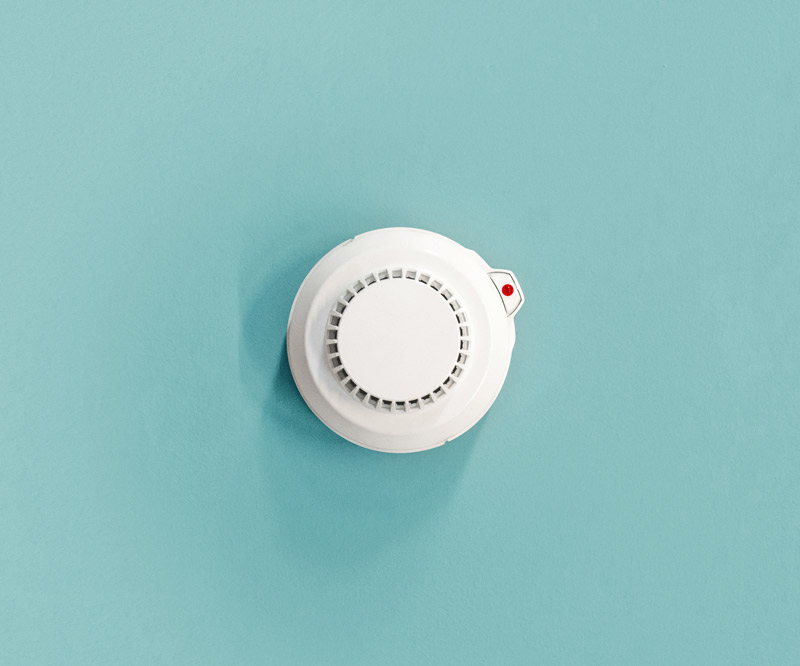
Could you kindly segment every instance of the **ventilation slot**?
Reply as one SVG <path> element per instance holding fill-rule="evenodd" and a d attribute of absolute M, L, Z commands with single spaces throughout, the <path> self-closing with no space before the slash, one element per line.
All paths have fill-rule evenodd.
<path fill-rule="evenodd" d="M 325 336 L 325 347 L 333 374 L 344 390 L 368 408 L 387 413 L 412 413 L 433 405 L 455 388 L 464 371 L 469 356 L 470 342 L 470 329 L 467 317 L 460 302 L 454 297 L 454 293 L 440 280 L 436 279 L 430 274 L 417 269 L 387 268 L 366 275 L 348 288 L 337 300 L 329 316 Z M 351 378 L 339 355 L 338 336 L 339 324 L 346 313 L 347 307 L 362 291 L 379 282 L 392 279 L 407 279 L 417 281 L 430 287 L 439 293 L 453 311 L 459 328 L 459 350 L 452 370 L 439 386 L 433 387 L 429 393 L 421 396 L 410 396 L 404 400 L 387 400 L 380 396 L 372 395 Z"/>

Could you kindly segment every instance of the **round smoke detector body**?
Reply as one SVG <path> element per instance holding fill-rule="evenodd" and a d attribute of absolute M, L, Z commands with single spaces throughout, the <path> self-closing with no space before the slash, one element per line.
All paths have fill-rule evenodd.
<path fill-rule="evenodd" d="M 411 228 L 385 228 L 359 235 L 334 248 L 315 265 L 298 289 L 288 321 L 287 346 L 290 368 L 300 393 L 313 412 L 332 430 L 359 446 L 386 452 L 412 452 L 433 448 L 455 438 L 473 426 L 492 405 L 506 377 L 515 340 L 514 318 L 524 298 L 512 272 L 493 269 L 476 253 L 437 233 Z"/>

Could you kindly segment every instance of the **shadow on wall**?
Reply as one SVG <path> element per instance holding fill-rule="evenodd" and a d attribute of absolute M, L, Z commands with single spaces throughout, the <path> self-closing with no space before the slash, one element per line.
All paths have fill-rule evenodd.
<path fill-rule="evenodd" d="M 328 246 L 322 247 L 318 238 L 312 240 L 300 231 L 291 253 L 291 238 L 283 237 L 259 263 L 270 268 L 254 281 L 256 286 L 242 284 L 243 318 L 240 345 L 240 374 L 248 392 L 259 405 L 264 420 L 263 471 L 267 492 L 269 517 L 275 529 L 276 547 L 287 550 L 288 557 L 328 568 L 350 568 L 382 550 L 404 542 L 444 508 L 457 487 L 480 429 L 480 424 L 453 442 L 427 452 L 398 455 L 369 451 L 346 441 L 325 427 L 308 408 L 296 388 L 287 362 L 285 330 L 294 293 L 316 260 L 346 237 L 332 239 Z"/>

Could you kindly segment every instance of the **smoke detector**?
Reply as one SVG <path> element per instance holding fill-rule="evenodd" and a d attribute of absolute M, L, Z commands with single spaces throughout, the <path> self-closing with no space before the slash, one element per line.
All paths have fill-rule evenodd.
<path fill-rule="evenodd" d="M 439 234 L 414 228 L 385 228 L 359 235 L 330 250 L 311 270 L 299 288 L 290 313 L 286 345 L 292 374 L 304 401 L 322 422 L 341 436 L 360 446 L 386 452 L 413 452 L 433 448 L 457 437 L 473 426 L 493 404 L 506 377 L 515 340 L 514 316 L 525 300 L 512 271 L 492 269 L 478 254 Z"/>

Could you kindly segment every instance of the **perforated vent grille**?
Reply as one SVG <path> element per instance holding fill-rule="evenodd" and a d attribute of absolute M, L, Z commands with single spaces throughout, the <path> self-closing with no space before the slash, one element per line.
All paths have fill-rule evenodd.
<path fill-rule="evenodd" d="M 454 294 L 444 283 L 425 271 L 414 269 L 394 268 L 368 274 L 348 288 L 338 299 L 329 316 L 325 334 L 325 348 L 330 365 L 335 377 L 344 390 L 365 406 L 374 409 L 394 413 L 407 413 L 422 409 L 442 399 L 455 387 L 464 371 L 470 352 L 470 331 L 465 312 Z M 459 334 L 459 351 L 454 365 L 448 376 L 437 386 L 424 395 L 412 396 L 405 400 L 390 400 L 378 395 L 372 394 L 358 384 L 350 375 L 341 358 L 339 351 L 338 336 L 339 326 L 349 304 L 364 290 L 381 281 L 403 279 L 418 281 L 439 293 L 452 310 L 458 324 Z"/>

